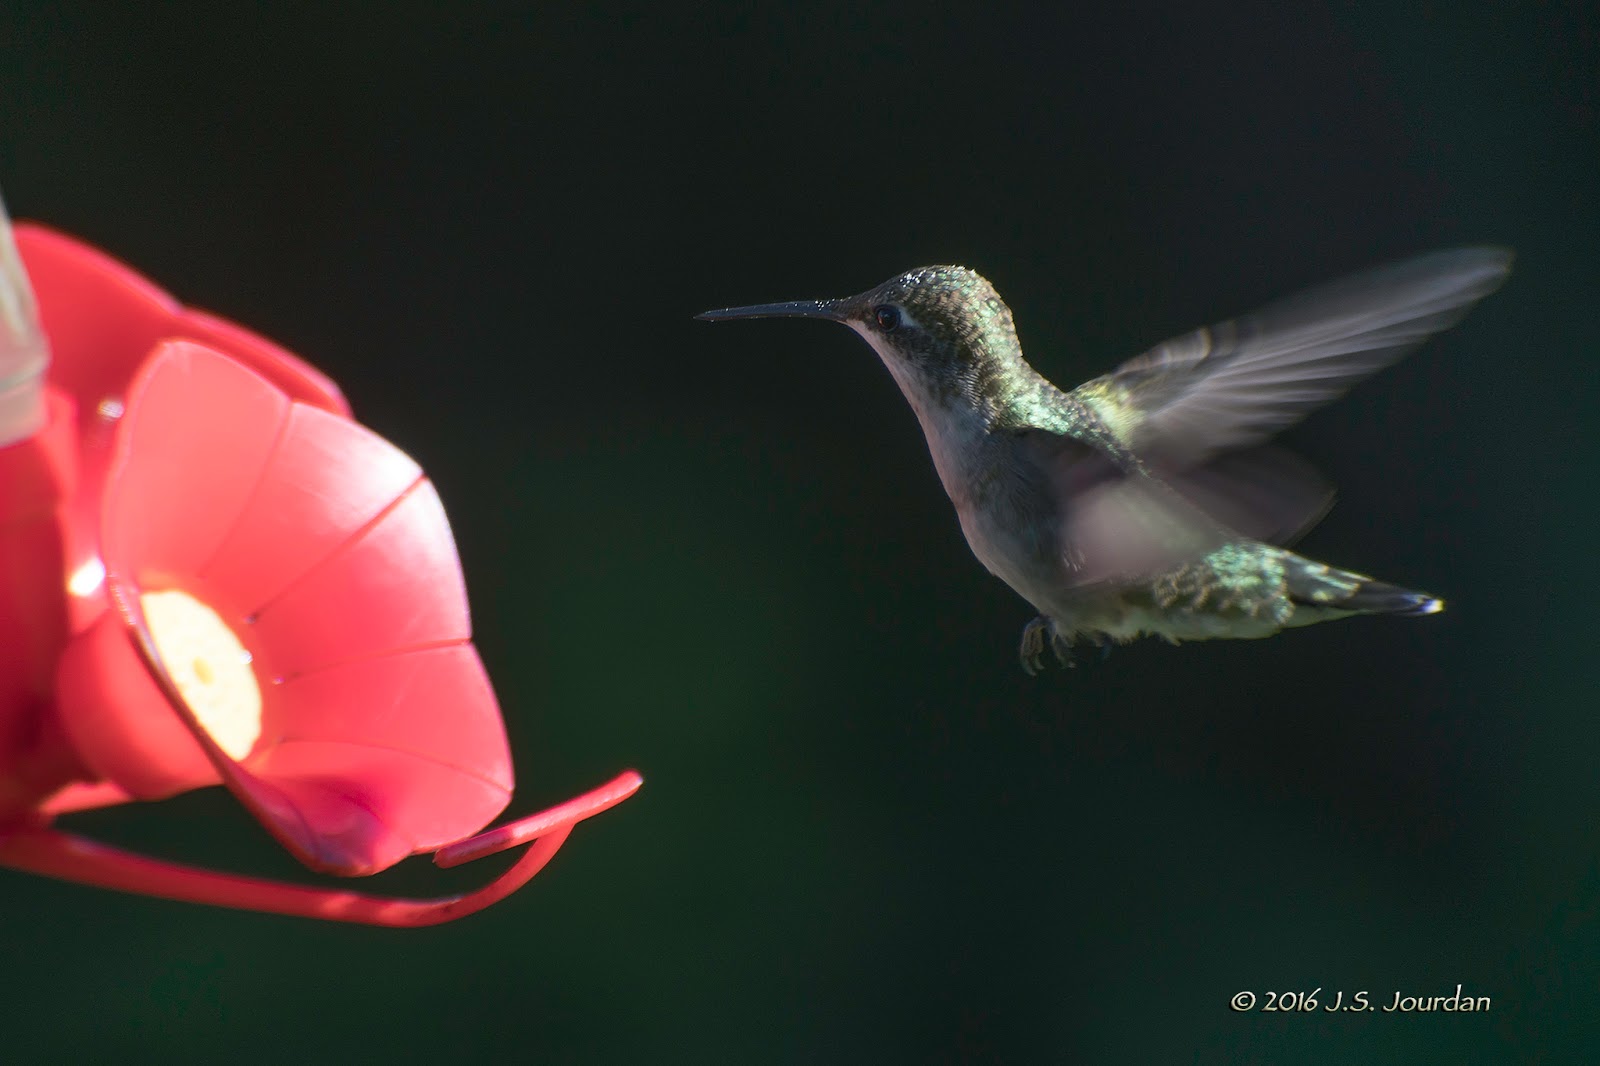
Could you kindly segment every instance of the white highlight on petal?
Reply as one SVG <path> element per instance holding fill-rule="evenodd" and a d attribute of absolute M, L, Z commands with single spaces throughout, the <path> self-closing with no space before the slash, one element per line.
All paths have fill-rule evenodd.
<path fill-rule="evenodd" d="M 236 760 L 244 759 L 261 735 L 261 692 L 251 666 L 251 656 L 220 616 L 206 604 L 182 591 L 141 592 L 140 603 L 163 666 L 201 726 L 227 755 Z"/>
<path fill-rule="evenodd" d="M 79 566 L 70 576 L 67 583 L 68 591 L 75 597 L 83 598 L 92 595 L 102 584 L 106 574 L 103 562 L 99 557 L 94 557 Z"/>

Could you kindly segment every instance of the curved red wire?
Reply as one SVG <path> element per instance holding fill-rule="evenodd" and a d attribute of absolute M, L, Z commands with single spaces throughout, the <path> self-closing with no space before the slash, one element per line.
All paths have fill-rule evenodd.
<path fill-rule="evenodd" d="M 315 888 L 209 870 L 141 855 L 46 826 L 20 828 L 0 837 L 0 866 L 105 888 L 175 900 L 260 912 L 397 928 L 423 927 L 458 919 L 492 905 L 519 889 L 551 860 L 578 822 L 618 804 L 638 789 L 643 779 L 631 770 L 610 782 L 551 809 L 450 846 L 450 861 L 439 861 L 440 866 L 454 865 L 530 842 L 527 852 L 510 868 L 482 888 L 453 896 L 418 900 Z"/>

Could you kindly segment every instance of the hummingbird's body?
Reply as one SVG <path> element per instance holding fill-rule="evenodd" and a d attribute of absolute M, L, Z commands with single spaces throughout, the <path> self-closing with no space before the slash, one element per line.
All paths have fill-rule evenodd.
<path fill-rule="evenodd" d="M 1022 660 L 1033 673 L 1047 644 L 1063 662 L 1074 639 L 1126 641 L 1147 633 L 1171 640 L 1265 637 L 1282 629 L 1360 613 L 1428 614 L 1443 608 L 1440 600 L 1311 561 L 1281 546 L 1325 514 L 1331 496 L 1297 460 L 1262 444 L 1270 434 L 1453 322 L 1504 279 L 1510 255 L 1495 249 L 1464 249 L 1426 256 L 1295 297 L 1247 317 L 1175 339 L 1068 393 L 1057 389 L 1025 362 L 1009 310 L 986 279 L 962 267 L 922 267 L 846 300 L 736 308 L 702 315 L 710 319 L 780 315 L 829 318 L 850 325 L 875 348 L 919 418 L 938 473 L 976 558 L 1041 612 L 1023 633 Z"/>

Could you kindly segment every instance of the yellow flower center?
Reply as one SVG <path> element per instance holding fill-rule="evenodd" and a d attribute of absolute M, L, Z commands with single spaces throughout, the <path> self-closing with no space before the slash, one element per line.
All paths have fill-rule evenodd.
<path fill-rule="evenodd" d="M 182 591 L 143 592 L 139 599 L 159 656 L 178 691 L 202 727 L 223 751 L 237 761 L 248 755 L 261 734 L 261 691 L 251 666 L 251 656 L 220 616 L 204 603 Z"/>

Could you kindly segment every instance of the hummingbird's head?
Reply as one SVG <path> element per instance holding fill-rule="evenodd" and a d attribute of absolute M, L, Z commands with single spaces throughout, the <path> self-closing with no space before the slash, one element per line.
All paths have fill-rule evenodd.
<path fill-rule="evenodd" d="M 915 406 L 928 399 L 948 403 L 957 398 L 977 399 L 998 370 L 1021 358 L 1010 311 L 991 284 L 976 272 L 962 266 L 928 266 L 907 271 L 865 292 L 841 299 L 758 305 L 707 312 L 697 317 L 710 321 L 760 317 L 809 317 L 841 322 L 859 333 L 875 350 Z"/>

